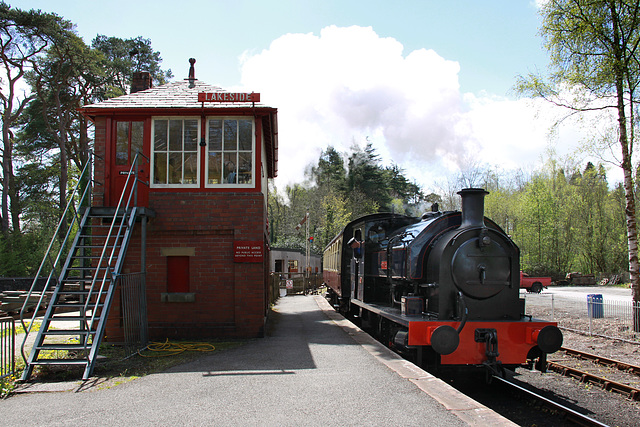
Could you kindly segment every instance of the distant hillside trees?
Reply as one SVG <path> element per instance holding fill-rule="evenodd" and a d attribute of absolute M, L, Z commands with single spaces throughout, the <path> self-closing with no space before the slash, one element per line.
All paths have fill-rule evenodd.
<path fill-rule="evenodd" d="M 621 183 L 610 189 L 604 166 L 588 162 L 582 171 L 578 166 L 560 166 L 557 160 L 549 159 L 543 167 L 537 170 L 528 179 L 515 181 L 504 180 L 502 184 L 495 182 L 480 182 L 480 186 L 490 191 L 485 204 L 485 215 L 498 223 L 513 239 L 521 249 L 521 268 L 528 273 L 551 276 L 555 279 L 561 279 L 569 272 L 618 274 L 628 270 L 624 204 L 624 191 Z"/>
<path fill-rule="evenodd" d="M 454 200 L 443 200 L 468 185 L 485 188 L 490 192 L 485 201 L 485 215 L 500 225 L 514 240 L 521 250 L 521 269 L 532 274 L 549 275 L 558 280 L 574 270 L 584 273 L 619 274 L 628 270 L 625 223 L 625 199 L 622 184 L 611 187 L 608 182 L 604 165 L 587 162 L 582 168 L 571 161 L 562 162 L 552 157 L 543 166 L 528 176 L 519 171 L 509 176 L 503 171 L 477 169 L 473 183 L 461 174 L 458 184 L 450 184 L 451 189 L 441 191 L 442 196 L 434 194 L 425 195 L 417 184 L 411 184 L 396 165 L 385 168 L 371 146 L 361 149 L 353 147 L 351 153 L 339 153 L 331 146 L 322 152 L 316 164 L 307 169 L 305 184 L 291 184 L 281 191 L 270 186 L 269 203 L 269 216 L 272 247 L 305 248 L 305 229 L 296 230 L 296 225 L 310 212 L 310 233 L 313 237 L 312 250 L 319 254 L 331 239 L 350 221 L 364 215 L 377 212 L 394 212 L 417 216 L 429 209 L 432 203 L 437 202 L 444 209 L 458 209 Z M 382 194 L 366 191 L 377 187 Z"/>
<path fill-rule="evenodd" d="M 615 148 L 623 174 L 628 255 L 628 269 L 632 286 L 634 303 L 640 302 L 640 262 L 638 258 L 638 234 L 636 214 L 636 195 L 633 154 L 638 124 L 638 105 L 640 94 L 640 0 L 548 0 L 541 8 L 542 24 L 541 33 L 551 57 L 550 74 L 546 80 L 534 74 L 520 80 L 519 88 L 522 92 L 545 99 L 555 104 L 566 108 L 569 114 L 597 113 L 598 124 L 609 128 L 600 136 L 594 136 L 594 143 L 606 144 L 610 150 Z M 640 331 L 640 309 L 634 312 L 634 331 Z"/>
<path fill-rule="evenodd" d="M 394 212 L 404 214 L 417 214 L 423 204 L 428 201 L 418 185 L 410 182 L 404 175 L 403 171 L 398 165 L 383 166 L 380 158 L 370 143 L 363 147 L 353 146 L 348 153 L 340 153 L 331 146 L 327 147 L 321 154 L 316 164 L 307 168 L 304 184 L 293 184 L 279 191 L 272 187 L 270 193 L 270 204 L 269 209 L 272 246 L 304 247 L 304 230 L 295 230 L 295 226 L 303 219 L 307 209 L 310 213 L 310 232 L 314 238 L 313 249 L 317 253 L 321 252 L 331 239 L 350 221 L 364 215 L 379 212 Z"/>

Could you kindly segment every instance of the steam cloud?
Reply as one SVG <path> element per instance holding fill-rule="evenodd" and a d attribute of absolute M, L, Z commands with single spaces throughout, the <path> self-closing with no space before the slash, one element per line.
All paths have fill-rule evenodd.
<path fill-rule="evenodd" d="M 273 41 L 268 49 L 256 54 L 245 53 L 241 59 L 242 86 L 261 92 L 262 103 L 278 108 L 279 126 L 279 186 L 302 180 L 304 167 L 317 160 L 321 151 L 330 145 L 341 151 L 347 151 L 354 143 L 363 145 L 369 140 L 384 159 L 398 164 L 421 185 L 428 187 L 433 180 L 446 174 L 455 174 L 470 153 L 479 161 L 508 168 L 536 159 L 546 146 L 547 124 L 535 121 L 536 109 L 526 100 L 512 101 L 487 95 L 478 96 L 461 92 L 458 77 L 460 63 L 442 58 L 434 50 L 420 49 L 403 55 L 403 44 L 392 38 L 379 37 L 371 27 L 330 27 L 322 29 L 319 36 L 312 34 L 287 34 Z"/>

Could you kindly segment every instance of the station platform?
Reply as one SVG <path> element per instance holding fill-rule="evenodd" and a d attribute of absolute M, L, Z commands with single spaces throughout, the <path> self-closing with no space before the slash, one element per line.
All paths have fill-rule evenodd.
<path fill-rule="evenodd" d="M 81 392 L 77 390 L 36 390 L 19 394 L 2 402 L 2 424 L 43 426 L 75 424 L 115 425 L 318 426 L 436 425 L 441 426 L 481 425 L 506 426 L 515 424 L 471 399 L 387 349 L 333 310 L 322 296 L 300 296 L 281 297 L 269 318 L 267 336 L 262 339 L 256 339 L 236 348 L 204 355 L 196 361 L 109 388 Z"/>

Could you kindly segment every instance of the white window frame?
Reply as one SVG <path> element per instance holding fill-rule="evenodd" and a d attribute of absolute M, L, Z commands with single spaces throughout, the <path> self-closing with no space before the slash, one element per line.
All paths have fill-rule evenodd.
<path fill-rule="evenodd" d="M 205 184 L 205 188 L 213 189 L 232 188 L 240 188 L 244 189 L 249 188 L 255 188 L 257 182 L 256 171 L 256 134 L 255 136 L 256 127 L 255 118 L 251 116 L 207 116 L 205 121 L 206 133 L 205 172 L 204 176 Z M 251 169 L 251 183 L 247 184 L 231 183 L 209 183 L 209 163 L 210 141 L 210 128 L 209 124 L 210 120 L 221 120 L 224 127 L 224 120 L 246 120 L 251 121 L 252 125 L 251 134 L 251 160 L 252 164 Z M 247 152 L 246 150 L 240 151 L 238 145 L 234 153 Z M 223 139 L 222 146 L 223 159 L 225 151 L 224 148 L 224 141 Z M 236 165 L 236 174 L 238 170 Z"/>
<path fill-rule="evenodd" d="M 151 130 L 151 155 L 150 188 L 200 188 L 201 184 L 200 180 L 201 170 L 201 150 L 199 144 L 201 133 L 201 118 L 197 116 L 159 116 L 155 117 L 152 117 Z M 184 122 L 186 120 L 195 120 L 197 124 L 196 160 L 197 164 L 196 177 L 196 183 L 192 184 L 167 184 L 163 184 L 155 183 L 155 140 L 155 124 L 156 120 L 180 120 Z M 182 151 L 184 154 L 184 145 Z M 167 154 L 170 152 L 167 149 Z M 183 133 L 184 131 L 184 124 L 183 126 Z"/>

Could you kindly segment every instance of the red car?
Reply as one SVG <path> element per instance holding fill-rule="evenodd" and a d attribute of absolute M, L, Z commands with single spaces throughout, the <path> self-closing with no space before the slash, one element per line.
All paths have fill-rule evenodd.
<path fill-rule="evenodd" d="M 520 274 L 520 288 L 523 288 L 532 293 L 540 293 L 544 288 L 546 289 L 551 283 L 551 277 L 531 277 L 527 274 L 521 271 Z"/>

